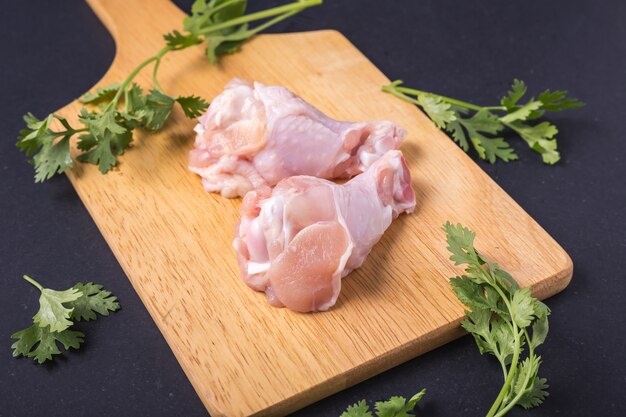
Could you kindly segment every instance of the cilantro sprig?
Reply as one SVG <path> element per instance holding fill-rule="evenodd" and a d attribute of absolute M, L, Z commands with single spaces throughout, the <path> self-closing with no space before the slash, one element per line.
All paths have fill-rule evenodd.
<path fill-rule="evenodd" d="M 514 278 L 496 264 L 487 260 L 474 247 L 475 233 L 459 224 L 455 226 L 448 221 L 443 227 L 451 255 L 450 259 L 456 265 L 466 265 L 465 274 L 450 279 L 450 284 L 458 299 L 469 309 L 465 311 L 466 317 L 460 325 L 473 336 L 481 354 L 487 353 L 496 357 L 502 368 L 504 383 L 493 404 L 487 413 L 486 417 L 503 417 L 516 405 L 529 409 L 540 405 L 548 395 L 547 379 L 538 377 L 538 371 L 542 361 L 536 350 L 545 341 L 549 328 L 548 318 L 550 311 L 546 305 L 532 296 L 529 288 L 520 288 Z M 376 417 L 408 417 L 425 393 L 424 389 L 407 401 L 402 397 L 392 397 L 389 401 L 375 403 Z M 340 417 L 374 417 L 367 403 L 363 400 L 348 407 Z M 521 358 L 526 351 L 525 359 Z"/>
<path fill-rule="evenodd" d="M 323 0 L 298 0 L 291 3 L 257 12 L 245 14 L 248 0 L 196 0 L 192 6 L 192 15 L 185 17 L 183 31 L 174 30 L 164 35 L 165 47 L 138 65 L 122 82 L 99 88 L 80 97 L 79 101 L 88 107 L 82 109 L 78 117 L 79 127 L 72 127 L 66 119 L 57 114 L 51 114 L 41 120 L 29 112 L 24 118 L 26 126 L 19 134 L 17 145 L 26 155 L 35 169 L 35 182 L 42 182 L 73 167 L 75 162 L 70 151 L 70 139 L 77 138 L 77 161 L 95 164 L 104 175 L 119 163 L 118 157 L 123 154 L 132 142 L 134 129 L 156 131 L 163 127 L 177 103 L 187 118 L 197 118 L 208 106 L 208 102 L 199 96 L 173 96 L 165 93 L 158 80 L 158 72 L 163 57 L 170 52 L 178 51 L 204 43 L 206 55 L 212 63 L 216 63 L 219 56 L 237 52 L 243 43 L 261 31 L 310 7 L 320 5 Z M 152 64 L 152 88 L 146 92 L 133 81 L 140 72 Z M 253 28 L 249 28 L 249 23 L 261 20 L 265 21 Z"/>
<path fill-rule="evenodd" d="M 549 308 L 531 295 L 530 287 L 520 288 L 512 276 L 495 264 L 483 257 L 474 247 L 475 233 L 459 224 L 455 226 L 448 221 L 443 228 L 447 236 L 448 249 L 451 254 L 450 259 L 457 265 L 466 265 L 465 275 L 450 278 L 450 284 L 460 301 L 467 307 L 466 317 L 460 325 L 474 337 L 481 354 L 487 353 L 496 357 L 500 363 L 504 379 L 503 385 L 486 417 L 502 417 L 516 404 L 528 409 L 540 405 L 548 395 L 546 379 L 537 377 L 542 358 L 536 354 L 536 348 L 545 341 L 549 329 L 548 318 L 550 312 Z M 521 360 L 526 346 L 526 358 Z"/>
<path fill-rule="evenodd" d="M 413 411 L 418 403 L 426 393 L 426 389 L 423 389 L 408 400 L 401 396 L 392 396 L 389 400 L 376 402 L 374 406 L 376 413 L 376 417 L 409 417 L 414 416 Z M 374 417 L 368 405 L 364 399 L 359 402 L 349 406 L 339 417 Z"/>
<path fill-rule="evenodd" d="M 545 113 L 580 108 L 584 106 L 583 102 L 567 96 L 568 92 L 559 90 L 553 91 L 547 90 L 523 103 L 521 101 L 527 91 L 525 82 L 515 79 L 508 94 L 502 98 L 499 105 L 491 106 L 481 106 L 444 96 L 405 87 L 400 79 L 381 88 L 386 92 L 421 107 L 437 127 L 448 132 L 464 151 L 468 152 L 472 146 L 479 157 L 492 163 L 499 159 L 505 162 L 518 159 L 516 152 L 501 135 L 506 128 L 512 130 L 524 140 L 530 148 L 540 154 L 544 163 L 552 165 L 560 160 L 560 155 L 557 149 L 556 135 L 558 131 L 556 126 L 547 121 L 537 122 Z"/>
<path fill-rule="evenodd" d="M 72 287 L 64 291 L 58 291 L 46 288 L 30 277 L 24 274 L 23 278 L 40 290 L 39 309 L 33 318 L 33 325 L 10 335 L 15 341 L 12 346 L 14 357 L 22 356 L 32 358 L 40 364 L 61 353 L 57 342 L 61 343 L 65 350 L 78 349 L 83 342 L 85 336 L 82 332 L 70 330 L 75 321 L 87 321 L 94 320 L 98 317 L 96 313 L 103 316 L 120 309 L 118 299 L 100 285 L 91 283 L 84 284 L 79 282 Z"/>

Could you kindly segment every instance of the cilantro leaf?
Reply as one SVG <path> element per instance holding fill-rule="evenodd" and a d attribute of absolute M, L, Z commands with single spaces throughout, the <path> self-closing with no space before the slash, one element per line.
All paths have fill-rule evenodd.
<path fill-rule="evenodd" d="M 504 128 L 500 119 L 488 110 L 480 110 L 469 118 L 463 118 L 457 113 L 456 120 L 448 122 L 446 130 L 452 133 L 454 140 L 459 143 L 464 150 L 469 150 L 469 143 L 472 144 L 481 159 L 486 159 L 493 164 L 498 159 L 505 161 L 517 159 L 518 157 L 508 143 L 502 138 L 492 138 L 485 136 L 499 133 Z"/>
<path fill-rule="evenodd" d="M 540 317 L 533 323 L 532 330 L 532 337 L 529 342 L 533 348 L 537 348 L 539 345 L 543 344 L 547 336 L 549 329 L 549 324 L 547 316 Z"/>
<path fill-rule="evenodd" d="M 175 99 L 162 93 L 157 90 L 151 90 L 146 97 L 145 105 L 141 111 L 143 112 L 143 118 L 142 122 L 145 127 L 152 130 L 158 130 L 162 128 L 170 114 L 172 110 Z"/>
<path fill-rule="evenodd" d="M 502 160 L 506 162 L 513 160 L 517 160 L 518 156 L 506 141 L 502 138 L 487 138 L 481 135 L 471 139 L 480 158 L 488 160 L 490 163 L 494 163 L 498 159 Z"/>
<path fill-rule="evenodd" d="M 86 152 L 79 155 L 77 159 L 82 162 L 86 162 L 98 165 L 100 172 L 105 173 L 118 164 L 116 156 L 122 154 L 129 145 L 132 140 L 132 131 L 123 125 L 123 121 L 117 121 L 121 117 L 117 111 L 111 109 L 107 110 L 102 113 L 89 113 L 83 109 L 80 116 L 80 121 L 88 128 L 88 133 L 81 135 L 79 138 L 78 148 Z"/>
<path fill-rule="evenodd" d="M 58 173 L 62 173 L 67 169 L 73 167 L 73 161 L 71 157 L 69 143 L 70 136 L 65 136 L 54 144 L 52 140 L 44 142 L 39 153 L 32 158 L 35 166 L 35 182 L 43 182 Z"/>
<path fill-rule="evenodd" d="M 580 100 L 573 98 L 567 98 L 568 91 L 560 90 L 552 91 L 548 89 L 538 95 L 538 99 L 542 104 L 542 110 L 550 112 L 555 112 L 570 109 L 578 109 L 584 107 L 585 104 Z"/>
<path fill-rule="evenodd" d="M 532 386 L 526 390 L 517 403 L 525 409 L 530 409 L 539 406 L 547 398 L 549 394 L 547 390 L 549 386 L 546 379 L 535 376 L 533 380 Z"/>
<path fill-rule="evenodd" d="M 511 315 L 513 319 L 520 328 L 523 328 L 529 326 L 532 320 L 534 312 L 533 305 L 533 301 L 529 287 L 527 287 L 514 292 L 511 301 Z"/>
<path fill-rule="evenodd" d="M 202 33 L 203 29 L 209 28 L 210 26 L 238 18 L 244 15 L 247 7 L 247 1 L 243 0 L 212 0 L 208 2 L 201 0 L 197 0 L 192 6 L 192 15 L 185 18 L 184 25 L 185 29 L 193 34 Z M 246 22 L 242 24 L 212 31 L 205 35 L 205 40 L 208 42 L 205 50 L 206 55 L 212 63 L 216 63 L 219 56 L 228 53 L 233 53 L 239 50 L 241 45 L 255 33 L 257 33 L 249 30 Z"/>
<path fill-rule="evenodd" d="M 375 403 L 376 415 L 378 417 L 409 417 L 414 416 L 413 411 L 418 403 L 425 394 L 426 390 L 423 389 L 413 396 L 407 401 L 404 397 L 398 396 L 392 396 L 388 401 L 380 401 Z M 340 417 L 373 417 L 373 415 L 364 399 L 350 406 L 342 413 Z"/>
<path fill-rule="evenodd" d="M 481 263 L 478 255 L 474 248 L 473 244 L 476 234 L 469 229 L 464 227 L 459 223 L 455 226 L 447 221 L 443 228 L 446 233 L 448 246 L 447 248 L 452 254 L 450 258 L 456 265 L 466 264 L 480 265 Z"/>
<path fill-rule="evenodd" d="M 517 102 L 523 97 L 527 90 L 527 88 L 524 82 L 517 79 L 516 78 L 513 82 L 511 89 L 506 96 L 501 99 L 501 104 L 505 107 L 507 111 L 511 111 L 516 109 Z"/>
<path fill-rule="evenodd" d="M 490 322 L 492 315 L 491 311 L 487 309 L 475 309 L 477 310 L 465 311 L 466 317 L 461 323 L 461 326 L 474 337 L 475 342 L 481 354 L 490 353 L 495 355 L 497 351 L 496 343 L 491 333 Z"/>
<path fill-rule="evenodd" d="M 500 121 L 505 124 L 511 123 L 517 121 L 522 121 L 527 120 L 532 113 L 536 111 L 542 107 L 542 102 L 532 100 L 524 105 L 513 110 L 509 111 L 507 115 L 500 117 Z"/>
<path fill-rule="evenodd" d="M 487 110 L 480 110 L 474 114 L 471 118 L 463 119 L 458 119 L 462 126 L 467 130 L 470 140 L 481 159 L 486 159 L 493 164 L 497 158 L 507 161 L 517 159 L 517 155 L 504 139 L 500 138 L 489 138 L 484 134 L 497 134 L 504 128 L 497 116 Z"/>
<path fill-rule="evenodd" d="M 172 48 L 172 50 L 178 50 L 193 46 L 202 43 L 202 40 L 199 36 L 192 33 L 186 34 L 181 34 L 178 30 L 174 30 L 162 36 L 166 42 L 166 45 Z"/>
<path fill-rule="evenodd" d="M 33 114 L 29 113 L 24 116 L 24 120 L 27 125 L 28 129 L 23 129 L 20 133 L 16 146 L 26 153 L 27 157 L 34 155 L 30 162 L 35 166 L 35 182 L 41 182 L 46 180 L 58 173 L 62 173 L 67 169 L 73 167 L 73 161 L 71 157 L 69 145 L 69 139 L 77 131 L 70 127 L 65 120 L 58 116 L 50 114 L 45 120 L 38 120 Z M 48 127 L 54 118 L 59 120 L 68 130 L 55 132 Z"/>
<path fill-rule="evenodd" d="M 13 350 L 13 357 L 23 356 L 32 358 L 40 364 L 47 360 L 51 360 L 53 355 L 61 354 L 56 342 L 60 342 L 67 351 L 71 348 L 78 349 L 81 343 L 83 343 L 84 334 L 80 332 L 67 329 L 60 332 L 51 332 L 48 327 L 43 327 L 33 324 L 33 325 L 17 332 L 11 335 L 12 339 L 16 340 L 11 347 Z"/>
<path fill-rule="evenodd" d="M 515 341 L 508 326 L 506 321 L 502 320 L 494 320 L 491 324 L 490 340 L 492 340 L 494 349 L 492 353 L 497 357 L 500 362 L 506 365 L 510 365 L 515 348 Z"/>
<path fill-rule="evenodd" d="M 457 119 L 458 120 L 450 121 L 446 124 L 446 130 L 451 134 L 454 141 L 458 143 L 461 148 L 466 152 L 470 151 L 469 150 L 469 143 L 461 122 Z"/>
<path fill-rule="evenodd" d="M 359 402 L 349 406 L 347 408 L 339 417 L 373 417 L 368 405 L 366 403 L 364 399 Z"/>
<path fill-rule="evenodd" d="M 455 113 L 451 108 L 451 104 L 443 102 L 440 98 L 428 95 L 418 95 L 417 102 L 422 108 L 428 116 L 434 122 L 437 127 L 441 129 L 445 128 L 448 123 L 457 120 Z"/>
<path fill-rule="evenodd" d="M 198 33 L 203 29 L 217 23 L 223 22 L 240 17 L 244 14 L 247 7 L 247 0 L 211 0 L 208 2 L 205 0 L 196 0 L 192 5 L 190 16 L 186 16 L 184 20 L 184 29 L 192 33 Z M 217 34 L 226 34 L 232 32 L 232 29 L 228 30 L 221 30 Z"/>
<path fill-rule="evenodd" d="M 146 102 L 146 98 L 143 94 L 143 90 L 137 83 L 133 83 L 131 87 L 127 90 L 126 101 L 127 99 L 128 113 L 132 114 L 144 107 Z"/>
<path fill-rule="evenodd" d="M 409 417 L 414 415 L 412 412 L 417 404 L 421 399 L 425 393 L 425 389 L 413 396 L 408 402 L 404 397 L 398 396 L 392 396 L 389 400 L 385 401 L 376 402 L 375 407 L 378 417 Z"/>
<path fill-rule="evenodd" d="M 63 304 L 77 299 L 83 294 L 78 290 L 73 288 L 63 291 L 57 291 L 45 288 L 39 287 L 41 294 L 39 300 L 40 307 L 33 319 L 34 323 L 41 327 L 45 327 L 50 326 L 50 332 L 61 332 L 69 327 L 73 324 L 69 319 L 74 308 L 66 308 Z"/>
<path fill-rule="evenodd" d="M 239 51 L 242 45 L 253 33 L 248 29 L 248 25 L 245 24 L 240 26 L 233 32 L 223 35 L 214 35 L 208 38 L 205 53 L 211 63 L 216 64 L 220 55 L 231 54 Z"/>
<path fill-rule="evenodd" d="M 90 282 L 83 284 L 79 282 L 72 287 L 81 292 L 81 296 L 67 305 L 73 308 L 72 319 L 76 321 L 86 321 L 95 320 L 97 317 L 96 312 L 104 316 L 108 316 L 109 312 L 113 312 L 119 310 L 120 306 L 117 301 L 117 297 L 113 296 L 111 292 L 104 290 L 103 286 Z"/>
<path fill-rule="evenodd" d="M 108 132 L 98 139 L 92 134 L 82 135 L 80 145 L 82 147 L 90 147 L 90 150 L 79 155 L 77 159 L 82 162 L 86 162 L 97 165 L 101 173 L 106 173 L 116 166 L 118 162 L 114 152 L 115 146 L 112 140 L 115 136 Z M 126 139 L 131 135 L 125 135 Z"/>
<path fill-rule="evenodd" d="M 191 95 L 193 96 L 180 96 L 175 99 L 179 103 L 185 114 L 189 118 L 194 118 L 198 117 L 208 108 L 209 104 L 203 98 Z"/>
<path fill-rule="evenodd" d="M 484 288 L 480 285 L 472 281 L 469 277 L 464 275 L 456 277 L 450 278 L 449 282 L 458 298 L 463 304 L 474 310 L 486 309 L 490 309 L 490 305 L 487 301 Z"/>
<path fill-rule="evenodd" d="M 518 133 L 528 144 L 530 148 L 541 154 L 543 161 L 548 164 L 554 164 L 560 160 L 560 155 L 557 149 L 557 144 L 554 136 L 558 133 L 558 129 L 553 125 L 548 122 L 543 122 L 537 125 L 532 126 L 519 122 L 515 122 L 508 125 L 510 127 Z"/>
<path fill-rule="evenodd" d="M 84 104 L 93 104 L 93 105 L 105 102 L 110 102 L 117 93 L 120 87 L 120 83 L 114 83 L 112 84 L 98 88 L 93 92 L 90 91 L 86 93 L 79 97 L 78 101 Z"/>

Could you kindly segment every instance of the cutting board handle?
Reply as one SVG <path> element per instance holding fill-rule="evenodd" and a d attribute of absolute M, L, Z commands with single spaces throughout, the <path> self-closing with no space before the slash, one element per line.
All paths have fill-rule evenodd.
<path fill-rule="evenodd" d="M 137 42 L 155 43 L 155 53 L 164 43 L 162 39 L 163 34 L 175 29 L 181 30 L 185 13 L 181 10 L 170 0 L 115 0 L 87 0 L 87 2 L 107 28 L 113 37 L 117 46 L 116 59 L 129 53 L 125 48 Z M 177 27 L 172 27 L 172 21 L 180 22 Z"/>

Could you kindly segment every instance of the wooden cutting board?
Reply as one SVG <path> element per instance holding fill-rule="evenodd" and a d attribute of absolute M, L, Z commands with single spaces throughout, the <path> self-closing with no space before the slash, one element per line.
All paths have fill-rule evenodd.
<path fill-rule="evenodd" d="M 121 158 L 121 167 L 104 176 L 93 166 L 79 165 L 67 175 L 212 416 L 284 415 L 443 344 L 462 334 L 458 325 L 464 310 L 448 286 L 448 277 L 459 272 L 450 264 L 441 225 L 447 220 L 461 222 L 478 233 L 477 245 L 487 257 L 496 260 L 524 285 L 532 285 L 536 296 L 544 298 L 563 290 L 572 276 L 572 262 L 562 248 L 467 156 L 415 107 L 379 91 L 389 80 L 341 34 L 331 30 L 306 33 L 262 35 L 245 45 L 240 53 L 224 58 L 217 67 L 209 64 L 200 47 L 167 55 L 161 65 L 160 82 L 169 94 L 199 94 L 210 101 L 233 76 L 285 86 L 333 117 L 346 120 L 391 119 L 409 131 L 403 150 L 412 172 L 417 196 L 416 213 L 397 219 L 374 249 L 363 267 L 345 278 L 337 305 L 326 313 L 302 314 L 269 306 L 264 295 L 249 290 L 239 278 L 235 254 L 231 244 L 240 202 L 203 192 L 199 178 L 187 170 L 187 154 L 192 146 L 194 121 L 186 120 L 178 109 L 164 130 L 156 134 L 135 133 L 135 146 Z M 162 33 L 181 26 L 183 12 L 167 1 L 123 0 L 90 0 L 90 4 L 115 38 L 117 51 L 113 64 L 99 85 L 121 81 L 136 65 L 162 48 Z M 80 105 L 76 101 L 59 111 L 73 123 Z M 137 81 L 150 87 L 150 71 L 144 71 Z"/>

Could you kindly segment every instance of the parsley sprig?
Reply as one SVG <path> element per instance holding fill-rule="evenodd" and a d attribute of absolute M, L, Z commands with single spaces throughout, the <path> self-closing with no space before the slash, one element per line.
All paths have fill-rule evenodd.
<path fill-rule="evenodd" d="M 539 94 L 536 98 L 532 97 L 525 104 L 519 103 L 527 91 L 525 82 L 515 79 L 508 94 L 502 98 L 499 105 L 491 106 L 481 106 L 444 96 L 405 87 L 400 79 L 382 88 L 386 92 L 421 107 L 437 127 L 448 132 L 464 151 L 468 152 L 471 144 L 480 158 L 493 163 L 498 159 L 506 162 L 519 159 L 515 151 L 500 134 L 508 127 L 525 141 L 531 149 L 539 153 L 546 164 L 554 164 L 559 161 L 560 155 L 557 149 L 556 135 L 558 131 L 556 126 L 547 121 L 534 123 L 546 113 L 580 108 L 585 105 L 579 100 L 567 97 L 568 92 L 559 90 L 553 91 L 547 90 Z"/>
<path fill-rule="evenodd" d="M 475 233 L 459 224 L 455 226 L 448 221 L 443 228 L 447 235 L 448 250 L 452 253 L 450 259 L 457 265 L 466 265 L 465 275 L 450 278 L 450 283 L 459 300 L 470 309 L 465 312 L 467 316 L 461 324 L 474 338 L 481 354 L 488 353 L 496 357 L 502 368 L 504 384 L 486 417 L 502 417 L 515 405 L 519 405 L 527 409 L 540 405 L 548 395 L 546 379 L 537 377 L 542 358 L 536 354 L 536 348 L 545 341 L 549 327 L 548 322 L 549 308 L 531 295 L 530 287 L 520 288 L 512 276 L 495 264 L 484 258 L 474 247 Z M 522 360 L 524 346 L 528 346 L 526 358 Z"/>
<path fill-rule="evenodd" d="M 80 282 L 65 291 L 58 291 L 45 288 L 31 277 L 24 275 L 24 279 L 36 287 L 41 293 L 39 300 L 40 308 L 33 318 L 33 325 L 10 335 L 16 342 L 12 345 L 14 357 L 22 356 L 32 358 L 40 364 L 52 359 L 52 355 L 61 354 L 57 342 L 62 344 L 65 350 L 78 349 L 83 342 L 85 336 L 82 332 L 70 330 L 75 321 L 88 321 L 97 319 L 97 313 L 103 316 L 108 316 L 110 312 L 118 311 L 120 307 L 116 297 L 100 285 L 91 283 L 84 284 Z"/>
<path fill-rule="evenodd" d="M 41 121 L 30 113 L 23 117 L 27 127 L 19 133 L 17 146 L 28 156 L 35 169 L 35 182 L 42 182 L 74 166 L 74 162 L 70 150 L 70 139 L 77 137 L 77 161 L 96 164 L 102 173 L 106 173 L 118 164 L 118 156 L 124 153 L 132 142 L 134 129 L 159 130 L 164 126 L 174 106 L 178 104 L 188 118 L 198 117 L 208 106 L 207 101 L 197 96 L 172 96 L 165 93 L 158 80 L 158 72 L 162 59 L 166 54 L 204 43 L 206 55 L 212 63 L 216 63 L 219 56 L 237 52 L 243 43 L 259 32 L 310 7 L 321 4 L 323 0 L 300 0 L 266 10 L 245 14 L 248 0 L 196 0 L 192 6 L 192 13 L 184 19 L 183 32 L 175 30 L 164 35 L 165 47 L 138 65 L 122 82 L 99 88 L 80 97 L 79 101 L 89 107 L 83 108 L 78 117 L 79 127 L 72 127 L 66 119 L 57 114 L 51 114 Z M 153 88 L 146 92 L 133 81 L 140 72 L 153 64 L 152 77 Z M 250 22 L 266 20 L 252 29 L 248 26 Z"/>

